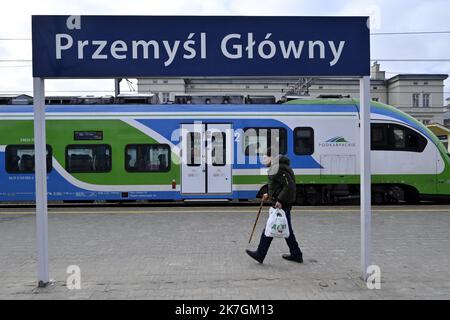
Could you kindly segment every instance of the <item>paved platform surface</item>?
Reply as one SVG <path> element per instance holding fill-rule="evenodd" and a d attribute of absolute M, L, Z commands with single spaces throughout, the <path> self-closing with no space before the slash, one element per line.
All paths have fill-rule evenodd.
<path fill-rule="evenodd" d="M 245 248 L 255 248 L 268 213 L 263 214 L 258 226 L 258 233 L 249 247 L 246 243 L 257 211 L 257 207 L 191 207 L 157 208 L 153 207 L 101 208 L 54 208 L 50 210 L 49 225 L 50 277 L 55 281 L 45 289 L 36 289 L 35 219 L 32 209 L 0 208 L 0 299 L 450 299 L 450 206 L 429 206 L 407 207 L 374 207 L 373 220 L 373 239 L 374 263 L 380 266 L 382 279 L 381 290 L 369 290 L 360 278 L 359 207 L 297 208 L 293 210 L 293 227 L 304 254 L 305 263 L 301 265 L 282 260 L 280 256 L 288 250 L 284 240 L 275 238 L 264 265 L 259 265 L 245 254 Z M 78 265 L 81 269 L 81 290 L 69 290 L 66 285 L 68 265 Z"/>

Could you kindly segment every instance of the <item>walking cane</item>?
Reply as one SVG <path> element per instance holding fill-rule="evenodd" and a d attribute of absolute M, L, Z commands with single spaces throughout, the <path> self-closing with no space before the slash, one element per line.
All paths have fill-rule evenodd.
<path fill-rule="evenodd" d="M 264 201 L 262 198 L 261 202 L 254 225 L 250 236 L 249 243 L 250 245 L 252 237 L 254 233 L 258 220 L 263 206 Z"/>

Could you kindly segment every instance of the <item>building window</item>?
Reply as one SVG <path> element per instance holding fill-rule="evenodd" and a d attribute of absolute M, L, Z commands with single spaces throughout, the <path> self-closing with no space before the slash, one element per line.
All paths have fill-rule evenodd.
<path fill-rule="evenodd" d="M 419 106 L 419 100 L 420 94 L 418 93 L 414 93 L 412 96 L 412 100 L 413 108 L 418 108 Z"/>
<path fill-rule="evenodd" d="M 245 88 L 248 89 L 251 87 L 248 85 L 246 85 Z"/>
<path fill-rule="evenodd" d="M 70 173 L 101 173 L 110 172 L 112 167 L 111 154 L 111 147 L 108 145 L 69 145 L 66 149 L 66 170 Z"/>
<path fill-rule="evenodd" d="M 309 127 L 298 127 L 300 128 L 295 128 L 294 133 L 294 151 L 296 155 L 312 155 L 314 152 L 314 132 L 313 128 Z"/>
<path fill-rule="evenodd" d="M 34 145 L 8 145 L 5 149 L 5 165 L 7 173 L 34 173 L 35 169 L 35 158 Z M 47 168 L 47 172 L 50 172 L 52 169 L 52 148 L 47 144 L 46 160 Z"/>
<path fill-rule="evenodd" d="M 138 145 L 130 145 L 126 146 L 126 154 L 125 167 L 126 171 L 131 172 L 165 172 L 170 170 L 170 147 L 165 144 L 140 144 Z"/>
<path fill-rule="evenodd" d="M 170 93 L 165 92 L 163 93 L 162 94 L 162 102 L 165 103 L 169 102 L 170 98 Z"/>
<path fill-rule="evenodd" d="M 168 80 L 163 80 L 163 82 L 164 84 L 168 84 Z"/>
<path fill-rule="evenodd" d="M 372 101 L 379 102 L 379 98 L 372 98 Z"/>
<path fill-rule="evenodd" d="M 429 125 L 431 121 L 432 120 L 424 120 L 422 121 L 424 125 Z"/>
<path fill-rule="evenodd" d="M 268 148 L 272 148 L 272 153 L 277 155 L 277 146 L 279 150 L 278 154 L 286 154 L 287 144 L 287 133 L 285 128 L 245 128 L 244 131 L 244 147 L 245 155 L 248 156 L 265 155 Z"/>
<path fill-rule="evenodd" d="M 422 97 L 423 99 L 423 107 L 430 107 L 430 94 L 428 93 L 424 93 Z"/>
<path fill-rule="evenodd" d="M 373 87 L 373 90 L 378 90 L 378 87 Z"/>
<path fill-rule="evenodd" d="M 400 151 L 419 152 L 423 152 L 427 144 L 427 140 L 423 136 L 409 128 L 396 124 L 378 123 L 376 124 L 372 124 L 371 129 L 371 150 L 382 151 Z"/>
<path fill-rule="evenodd" d="M 268 89 L 270 87 L 268 85 L 264 85 L 264 89 Z"/>
<path fill-rule="evenodd" d="M 157 84 L 158 82 L 158 80 L 153 80 L 153 84 Z"/>

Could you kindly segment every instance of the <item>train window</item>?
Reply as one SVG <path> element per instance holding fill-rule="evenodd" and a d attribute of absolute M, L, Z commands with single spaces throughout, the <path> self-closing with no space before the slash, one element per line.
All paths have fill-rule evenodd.
<path fill-rule="evenodd" d="M 170 155 L 171 151 L 169 146 L 165 144 L 140 144 L 138 145 L 128 145 L 125 152 L 126 156 L 125 161 L 125 167 L 128 172 L 165 172 L 170 170 Z"/>
<path fill-rule="evenodd" d="M 66 147 L 66 170 L 71 173 L 99 173 L 110 172 L 112 167 L 111 147 L 108 145 L 70 145 Z"/>
<path fill-rule="evenodd" d="M 387 134 L 387 126 L 382 124 L 372 124 L 371 129 L 371 146 L 372 150 L 387 150 L 388 143 Z"/>
<path fill-rule="evenodd" d="M 287 133 L 285 128 L 245 128 L 244 131 L 244 145 L 243 143 L 244 151 L 246 156 L 258 156 L 265 155 L 267 149 L 270 148 L 273 150 L 279 149 L 279 154 L 286 154 L 287 146 Z"/>
<path fill-rule="evenodd" d="M 309 127 L 299 127 L 294 129 L 294 151 L 296 155 L 312 155 L 314 152 L 314 132 L 313 128 Z"/>
<path fill-rule="evenodd" d="M 212 147 L 211 154 L 212 152 L 212 165 L 215 166 L 225 166 L 226 164 L 226 144 L 225 133 L 223 132 L 213 132 L 212 135 L 211 139 Z"/>
<path fill-rule="evenodd" d="M 254 156 L 258 154 L 258 149 L 259 151 L 260 147 L 258 140 L 258 134 L 256 130 L 257 129 L 246 129 L 244 133 L 244 145 L 245 155 L 248 156 Z"/>
<path fill-rule="evenodd" d="M 400 128 L 393 128 L 393 133 L 394 143 L 395 149 L 403 149 L 406 147 L 405 130 L 404 130 Z"/>
<path fill-rule="evenodd" d="M 423 152 L 427 144 L 427 140 L 423 136 L 411 129 L 397 124 L 378 123 L 376 124 L 372 124 L 371 129 L 371 149 L 374 150 L 397 151 Z"/>
<path fill-rule="evenodd" d="M 191 132 L 187 133 L 187 151 L 186 162 L 187 166 L 200 166 L 201 164 L 201 143 L 202 145 L 201 137 L 201 133 L 199 132 Z"/>
<path fill-rule="evenodd" d="M 5 150 L 6 161 L 5 162 L 6 171 L 9 173 L 34 173 L 35 167 L 35 158 L 34 145 L 8 145 Z M 50 172 L 52 169 L 52 148 L 47 144 L 47 172 Z"/>

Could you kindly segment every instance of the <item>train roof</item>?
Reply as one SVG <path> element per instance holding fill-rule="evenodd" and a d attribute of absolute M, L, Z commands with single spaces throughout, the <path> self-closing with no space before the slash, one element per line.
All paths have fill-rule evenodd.
<path fill-rule="evenodd" d="M 268 113 L 292 112 L 319 113 L 359 113 L 359 101 L 355 99 L 299 99 L 280 104 L 269 105 L 267 104 L 245 104 L 241 105 L 229 104 L 169 104 L 159 105 L 147 104 L 103 105 L 99 104 L 91 105 L 46 105 L 46 112 L 50 114 L 55 113 L 87 113 L 100 114 L 105 113 L 112 114 L 116 113 L 120 114 L 127 113 L 131 114 L 152 113 L 203 113 L 220 112 L 229 114 L 242 113 L 259 115 L 261 112 Z M 377 114 L 394 118 L 410 125 L 431 139 L 439 148 L 442 152 L 446 153 L 445 148 L 436 136 L 427 128 L 421 123 L 409 115 L 392 106 L 373 101 L 371 103 L 371 112 Z M 0 108 L 0 114 L 31 114 L 33 111 L 33 105 L 2 105 Z"/>
<path fill-rule="evenodd" d="M 124 115 L 122 114 L 140 115 L 148 113 L 168 114 L 177 113 L 205 113 L 214 114 L 223 113 L 232 115 L 235 114 L 243 114 L 258 115 L 262 113 L 268 114 L 273 113 L 279 115 L 283 113 L 323 113 L 334 114 L 338 113 L 359 114 L 359 100 L 348 98 L 340 99 L 299 99 L 280 104 L 185 104 L 103 104 L 57 105 L 46 105 L 46 111 L 50 116 L 52 113 L 65 114 L 77 114 L 88 113 L 92 115 L 113 114 Z M 371 104 L 371 113 L 393 116 L 406 122 L 415 122 L 419 124 L 414 118 L 403 112 L 391 106 L 372 101 Z M 0 114 L 33 114 L 33 105 L 5 105 L 0 107 Z"/>
<path fill-rule="evenodd" d="M 104 105 L 100 104 L 90 105 L 47 105 L 45 110 L 49 113 L 142 113 L 169 113 L 190 112 L 194 113 L 215 112 L 237 113 L 246 112 L 296 112 L 329 112 L 333 113 L 344 112 L 358 112 L 358 107 L 356 103 L 334 104 L 327 103 L 319 104 L 305 104 L 276 104 L 272 105 L 264 104 L 247 104 L 243 105 L 227 104 L 204 104 L 200 105 L 188 104 L 183 105 L 179 104 L 167 104 L 163 105 L 149 104 Z M 33 105 L 5 105 L 0 107 L 0 113 L 33 113 Z"/>
<path fill-rule="evenodd" d="M 282 111 L 289 112 L 325 112 L 336 113 L 343 112 L 350 113 L 359 111 L 358 101 L 353 99 L 318 99 L 308 100 L 302 99 L 300 100 L 295 100 L 282 104 L 245 104 L 241 105 L 233 104 L 167 104 L 160 105 L 152 104 L 126 104 L 122 105 L 106 104 L 98 104 L 88 105 L 84 104 L 76 105 L 46 105 L 46 111 L 50 113 L 82 113 L 86 112 L 91 113 L 121 113 L 128 112 L 132 113 L 149 112 L 166 113 L 189 112 L 232 112 L 278 112 Z M 33 105 L 4 105 L 0 107 L 0 113 L 33 113 Z"/>

